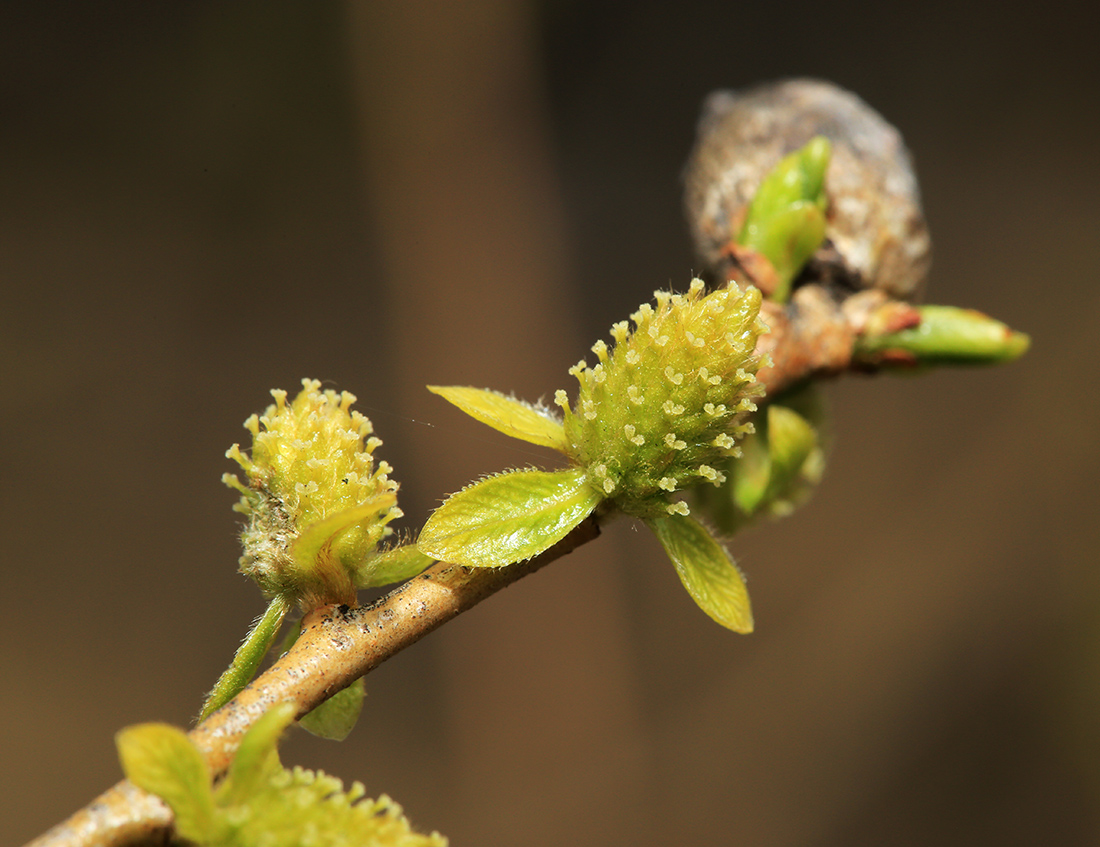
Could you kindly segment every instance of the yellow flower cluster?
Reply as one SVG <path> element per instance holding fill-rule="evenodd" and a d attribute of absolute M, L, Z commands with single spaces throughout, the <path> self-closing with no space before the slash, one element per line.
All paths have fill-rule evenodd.
<path fill-rule="evenodd" d="M 684 502 L 667 502 L 667 494 L 704 482 L 720 485 L 726 478 L 720 469 L 728 457 L 738 455 L 736 440 L 753 429 L 746 416 L 757 409 L 754 400 L 764 392 L 755 379 L 756 361 L 752 353 L 763 327 L 758 319 L 760 292 L 755 289 L 741 290 L 733 286 L 704 295 L 704 283 L 695 279 L 685 295 L 655 291 L 656 307 L 645 303 L 630 317 L 636 326 L 632 333 L 625 320 L 612 327 L 613 351 L 601 340 L 592 348 L 600 361 L 590 368 L 583 360 L 570 370 L 581 386 L 572 409 L 565 392 L 558 390 L 554 401 L 563 409 L 565 431 L 572 460 L 589 471 L 591 483 L 626 511 L 641 517 L 688 512 Z"/>
<path fill-rule="evenodd" d="M 385 525 L 402 514 L 396 506 L 397 483 L 389 478 L 392 468 L 384 460 L 375 465 L 371 454 L 382 442 L 372 435 L 371 421 L 350 407 L 356 398 L 348 392 L 322 391 L 318 381 L 306 379 L 298 396 L 288 404 L 286 391 L 272 390 L 276 402 L 261 416 L 252 415 L 244 424 L 254 438 L 250 457 L 236 443 L 226 454 L 244 470 L 248 485 L 229 473 L 222 480 L 243 494 L 236 508 L 250 519 L 242 534 L 245 553 L 241 559 L 241 571 L 256 580 L 267 594 L 290 596 L 308 606 L 328 602 L 355 603 L 355 572 L 390 530 Z"/>

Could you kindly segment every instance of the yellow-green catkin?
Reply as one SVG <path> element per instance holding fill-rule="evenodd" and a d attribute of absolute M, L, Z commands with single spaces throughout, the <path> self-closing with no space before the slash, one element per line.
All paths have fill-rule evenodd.
<path fill-rule="evenodd" d="M 354 603 L 356 595 L 353 573 L 391 531 L 385 525 L 402 514 L 395 504 L 397 483 L 389 478 L 392 468 L 383 460 L 375 466 L 372 453 L 380 444 L 367 417 L 349 408 L 356 398 L 348 392 L 321 391 L 320 381 L 304 379 L 302 391 L 288 404 L 285 390 L 272 390 L 275 401 L 262 416 L 253 415 L 243 424 L 253 435 L 251 456 L 244 454 L 236 443 L 226 454 L 243 468 L 247 483 L 228 473 L 223 481 L 243 494 L 235 509 L 249 517 L 241 536 L 245 551 L 240 561 L 241 572 L 255 579 L 268 596 L 285 595 L 308 607 L 325 603 Z"/>
<path fill-rule="evenodd" d="M 612 326 L 613 351 L 601 340 L 592 348 L 599 361 L 590 368 L 583 360 L 570 370 L 581 386 L 572 409 L 564 391 L 558 391 L 554 400 L 562 409 L 572 459 L 588 471 L 589 482 L 626 512 L 641 517 L 689 513 L 686 503 L 669 500 L 669 494 L 706 482 L 721 485 L 726 457 L 738 455 L 737 439 L 753 430 L 747 416 L 757 409 L 754 400 L 764 393 L 754 375 L 759 362 L 753 355 L 758 337 L 764 329 L 758 318 L 761 295 L 754 287 L 743 292 L 735 286 L 704 294 L 704 283 L 694 279 L 686 295 L 655 291 L 656 305 L 644 304 L 631 317 L 635 330 L 625 321 Z"/>
<path fill-rule="evenodd" d="M 176 835 L 189 843 L 211 847 L 438 847 L 447 846 L 447 839 L 435 832 L 425 836 L 412 829 L 400 806 L 384 794 L 377 799 L 366 798 L 363 784 L 356 782 L 346 789 L 342 781 L 321 771 L 282 767 L 276 747 L 279 734 L 294 720 L 296 705 L 283 701 L 261 716 L 245 735 L 226 775 L 215 785 L 203 754 L 182 730 L 163 724 L 143 724 L 125 728 L 115 738 L 125 775 L 137 786 L 162 798 L 173 810 Z"/>

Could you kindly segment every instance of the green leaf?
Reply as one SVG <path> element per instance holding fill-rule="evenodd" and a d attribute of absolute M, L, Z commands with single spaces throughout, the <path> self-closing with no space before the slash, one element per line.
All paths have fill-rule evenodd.
<path fill-rule="evenodd" d="M 237 752 L 229 766 L 226 778 L 218 785 L 217 792 L 218 805 L 222 807 L 245 802 L 263 786 L 270 778 L 281 770 L 277 749 L 278 739 L 293 721 L 298 707 L 291 701 L 284 701 L 271 708 L 244 734 Z"/>
<path fill-rule="evenodd" d="M 365 686 L 363 678 L 359 678 L 349 686 L 333 695 L 299 720 L 299 725 L 315 736 L 341 742 L 348 736 L 358 721 L 365 696 Z"/>
<path fill-rule="evenodd" d="M 587 481 L 584 469 L 549 472 L 531 470 L 510 472 L 482 480 L 453 495 L 429 518 L 420 535 L 418 546 L 424 554 L 441 561 L 476 567 L 497 567 L 532 558 L 550 547 L 566 535 L 592 512 L 603 498 Z"/>
<path fill-rule="evenodd" d="M 366 588 L 386 585 L 408 579 L 419 574 L 432 564 L 434 560 L 421 552 L 415 545 L 408 544 L 385 551 L 366 560 L 357 570 L 353 578 L 357 588 Z"/>
<path fill-rule="evenodd" d="M 789 407 L 776 403 L 769 406 L 767 412 L 767 436 L 771 469 L 768 490 L 769 498 L 783 498 L 794 486 L 807 460 L 818 445 L 817 431 L 808 420 Z"/>
<path fill-rule="evenodd" d="M 698 503 L 716 527 L 727 536 L 732 535 L 754 520 L 763 516 L 780 517 L 788 514 L 808 498 L 823 475 L 825 462 L 824 414 L 815 391 L 808 385 L 796 391 L 783 394 L 781 399 L 772 401 L 755 418 L 755 432 L 745 437 L 741 443 L 742 456 L 730 460 L 726 466 L 727 482 L 719 488 L 704 488 L 697 492 Z"/>
<path fill-rule="evenodd" d="M 825 201 L 824 194 L 824 180 L 831 156 L 831 144 L 825 136 L 818 135 L 811 139 L 806 145 L 782 158 L 763 179 L 750 205 L 743 231 L 755 227 L 766 227 L 770 220 L 800 201 L 808 201 L 823 206 Z"/>
<path fill-rule="evenodd" d="M 786 156 L 765 176 L 749 206 L 737 243 L 755 250 L 768 258 L 776 271 L 779 281 L 776 291 L 770 297 L 780 303 L 787 299 L 791 282 L 824 239 L 826 198 L 824 190 L 824 181 L 831 155 L 831 143 L 823 136 L 816 136 L 802 148 Z"/>
<path fill-rule="evenodd" d="M 294 559 L 303 574 L 298 581 L 306 581 L 315 571 L 321 548 L 330 543 L 334 537 L 396 505 L 397 499 L 393 492 L 383 492 L 354 507 L 345 509 L 303 528 L 302 533 L 292 546 L 291 551 Z"/>
<path fill-rule="evenodd" d="M 676 514 L 647 521 L 665 549 L 686 589 L 702 610 L 719 624 L 742 634 L 753 631 L 753 621 L 748 593 L 741 575 L 730 556 L 706 528 L 690 517 Z"/>
<path fill-rule="evenodd" d="M 253 678 L 259 665 L 268 651 L 281 626 L 290 606 L 289 600 L 281 595 L 271 600 L 266 610 L 255 622 L 234 657 L 229 667 L 221 675 L 208 695 L 200 714 L 200 722 L 234 698 Z"/>
<path fill-rule="evenodd" d="M 116 734 L 116 743 L 123 769 L 128 779 L 137 786 L 162 798 L 173 809 L 177 833 L 184 838 L 202 843 L 214 835 L 215 819 L 211 775 L 202 754 L 184 732 L 172 726 L 156 723 L 148 723 L 125 728 Z"/>
<path fill-rule="evenodd" d="M 509 436 L 542 446 L 548 447 L 567 454 L 569 447 L 562 424 L 546 413 L 517 399 L 493 391 L 459 386 L 429 386 L 428 390 L 444 398 L 474 418 Z"/>
<path fill-rule="evenodd" d="M 880 335 L 868 334 L 857 339 L 855 353 L 857 357 L 880 364 L 923 365 L 958 365 L 991 364 L 1013 361 L 1028 350 L 1030 340 L 1026 334 L 1014 331 L 1004 324 L 977 311 L 947 306 L 925 305 L 917 308 L 920 318 L 919 324 L 912 328 Z"/>
<path fill-rule="evenodd" d="M 822 210 L 808 201 L 799 201 L 774 217 L 755 247 L 771 259 L 779 279 L 779 285 L 771 297 L 778 302 L 785 302 L 789 296 L 791 283 L 825 238 L 825 217 Z"/>
<path fill-rule="evenodd" d="M 767 421 L 769 416 L 765 412 L 756 423 L 756 431 L 743 439 L 741 443 L 741 456 L 732 460 L 730 470 L 733 502 L 744 515 L 752 515 L 759 507 L 767 494 L 769 481 L 771 477 L 771 459 L 768 448 Z M 723 526 L 723 529 L 728 531 L 733 528 Z"/>

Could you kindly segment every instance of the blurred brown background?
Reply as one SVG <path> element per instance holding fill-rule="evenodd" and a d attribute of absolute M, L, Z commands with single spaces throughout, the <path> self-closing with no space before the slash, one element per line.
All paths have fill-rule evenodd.
<path fill-rule="evenodd" d="M 0 536 L 3 540 L 0 630 L 0 829 L 5 843 L 20 843 L 60 820 L 119 778 L 112 733 L 144 719 L 187 724 L 263 601 L 236 571 L 234 496 L 218 482 L 246 416 L 307 375 L 355 393 L 385 442 L 413 528 L 443 496 L 481 473 L 549 460 L 472 421 L 421 389 L 426 382 L 489 385 L 532 399 L 573 385 L 565 370 L 658 287 L 687 287 L 694 261 L 681 217 L 678 178 L 704 94 L 790 74 L 823 76 L 856 91 L 902 130 L 915 154 L 937 253 L 929 299 L 980 308 L 1033 335 L 1033 352 L 1013 366 L 904 379 L 845 380 L 830 388 L 836 437 L 827 479 L 808 508 L 732 542 L 750 581 L 759 631 L 748 638 L 724 632 L 696 610 L 650 536 L 621 521 L 596 542 L 451 624 L 371 675 L 361 727 L 341 746 L 293 733 L 283 760 L 323 768 L 399 799 L 417 825 L 448 833 L 455 845 L 1083 845 L 1100 843 L 1100 593 L 1097 516 L 1100 215 L 1100 76 L 1095 19 L 1056 3 L 1025 17 L 988 3 L 901 4 L 577 2 L 5 4 L 0 21 Z"/>

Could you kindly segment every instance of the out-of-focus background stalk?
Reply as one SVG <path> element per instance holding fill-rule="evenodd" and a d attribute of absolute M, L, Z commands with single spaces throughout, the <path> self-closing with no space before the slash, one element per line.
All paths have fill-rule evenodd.
<path fill-rule="evenodd" d="M 1100 60 L 1086 3 L 1016 15 L 995 4 L 555 2 L 17 4 L 0 11 L 0 530 L 0 750 L 4 841 L 18 843 L 54 824 L 120 777 L 111 735 L 143 719 L 187 723 L 263 601 L 236 572 L 234 496 L 218 482 L 243 418 L 307 375 L 355 393 L 386 444 L 376 454 L 394 463 L 411 528 L 446 494 L 482 473 L 553 460 L 474 423 L 421 389 L 426 382 L 496 387 L 532 399 L 574 386 L 564 371 L 658 287 L 685 288 L 695 265 L 681 215 L 679 175 L 705 93 L 787 75 L 819 75 L 856 91 L 901 129 L 915 154 L 936 251 L 929 299 L 979 308 L 1032 335 L 1032 352 L 1010 367 L 899 379 L 848 379 L 830 387 L 835 437 L 828 474 L 814 501 L 793 517 L 737 538 L 731 546 L 749 575 L 759 631 L 745 638 L 721 630 L 695 609 L 651 537 L 622 520 L 600 540 L 466 615 L 371 675 L 362 725 L 341 746 L 293 733 L 283 757 L 394 795 L 420 827 L 441 829 L 458 844 L 1032 845 L 1100 842 L 1100 577 L 1098 573 L 1100 166 Z"/>

